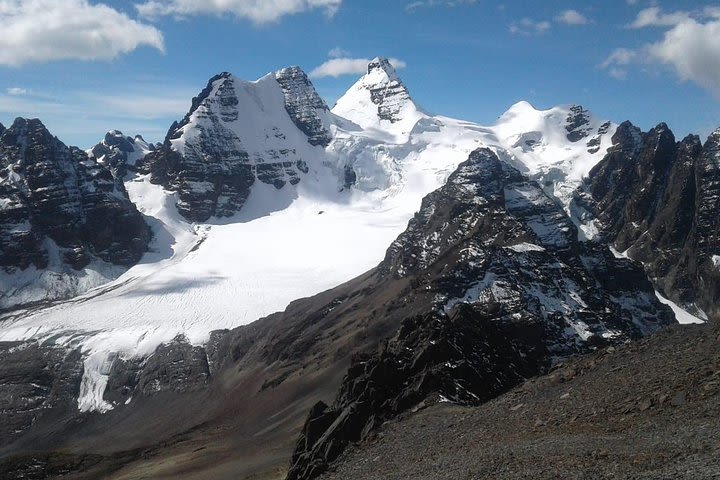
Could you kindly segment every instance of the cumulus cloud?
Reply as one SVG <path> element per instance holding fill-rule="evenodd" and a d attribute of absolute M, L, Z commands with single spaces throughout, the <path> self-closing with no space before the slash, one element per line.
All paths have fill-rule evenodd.
<path fill-rule="evenodd" d="M 0 65 L 21 66 L 25 64 L 61 60 L 110 60 L 121 54 L 128 53 L 144 45 L 164 52 L 163 36 L 155 27 L 141 23 L 104 4 L 91 5 L 87 0 L 0 0 Z"/>
<path fill-rule="evenodd" d="M 647 50 L 653 60 L 672 68 L 683 81 L 691 81 L 711 91 L 716 97 L 720 98 L 720 14 L 716 11 L 710 19 L 703 23 L 690 18 L 680 21 L 665 33 L 663 39 L 648 46 Z"/>
<path fill-rule="evenodd" d="M 624 77 L 627 67 L 635 63 L 651 63 L 664 65 L 669 68 L 683 81 L 693 82 L 720 98 L 720 8 L 708 8 L 698 11 L 682 11 L 667 13 L 656 7 L 641 10 L 630 28 L 663 28 L 664 32 L 659 40 L 634 49 L 617 49 L 599 66 L 618 79 Z"/>
<path fill-rule="evenodd" d="M 576 10 L 570 9 L 562 12 L 556 17 L 556 21 L 569 25 L 575 26 L 578 25 L 584 25 L 589 23 L 589 19 Z"/>
<path fill-rule="evenodd" d="M 338 77 L 346 75 L 358 75 L 365 74 L 371 59 L 361 58 L 331 58 L 324 63 L 312 70 L 309 74 L 311 78 Z M 406 62 L 395 58 L 388 59 L 395 69 L 401 69 L 406 67 Z"/>
<path fill-rule="evenodd" d="M 421 8 L 428 7 L 454 7 L 462 5 L 467 5 L 476 4 L 479 0 L 419 0 L 408 3 L 404 9 L 410 13 L 411 13 Z"/>
<path fill-rule="evenodd" d="M 549 21 L 536 21 L 529 18 L 524 18 L 519 21 L 512 23 L 509 28 L 509 33 L 517 35 L 532 35 L 545 33 L 552 27 Z"/>
<path fill-rule="evenodd" d="M 270 23 L 278 21 L 281 17 L 313 10 L 320 10 L 330 17 L 334 15 L 342 4 L 342 0 L 149 0 L 144 3 L 135 5 L 141 15 L 147 17 L 155 17 L 167 15 L 181 17 L 197 15 L 232 15 L 239 18 L 248 19 L 255 23 L 260 24 Z"/>

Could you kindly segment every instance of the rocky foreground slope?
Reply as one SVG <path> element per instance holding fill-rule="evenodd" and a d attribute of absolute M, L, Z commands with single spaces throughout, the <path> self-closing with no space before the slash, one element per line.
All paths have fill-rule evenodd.
<path fill-rule="evenodd" d="M 716 479 L 720 470 L 720 360 L 717 354 L 720 344 L 720 330 L 709 326 L 675 326 L 644 340 L 617 348 L 602 349 L 592 355 L 568 361 L 556 367 L 550 374 L 534 379 L 479 407 L 468 408 L 448 403 L 438 403 L 439 396 L 435 394 L 415 410 L 384 424 L 368 441 L 347 452 L 322 479 L 329 480 L 353 478 L 357 480 L 385 478 L 442 479 L 587 479 Z"/>

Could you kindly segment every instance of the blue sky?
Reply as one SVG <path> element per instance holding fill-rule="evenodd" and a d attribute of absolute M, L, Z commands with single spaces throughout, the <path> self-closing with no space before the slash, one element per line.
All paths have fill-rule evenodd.
<path fill-rule="evenodd" d="M 183 117 L 192 99 L 212 75 L 225 70 L 249 81 L 288 65 L 298 65 L 315 74 L 313 83 L 330 105 L 360 76 L 357 65 L 377 55 L 392 57 L 405 66 L 398 71 L 418 104 L 434 113 L 490 124 L 516 101 L 527 100 L 539 108 L 577 102 L 602 117 L 618 122 L 627 119 L 645 129 L 665 120 L 679 137 L 691 132 L 706 135 L 720 123 L 720 8 L 717 4 L 675 1 L 618 0 L 578 2 L 557 0 L 541 1 L 439 0 L 187 0 L 0 0 L 0 122 L 7 125 L 17 116 L 37 116 L 66 143 L 87 147 L 98 141 L 107 130 L 117 128 L 128 134 L 142 133 L 148 140 L 160 141 L 173 120 Z"/>

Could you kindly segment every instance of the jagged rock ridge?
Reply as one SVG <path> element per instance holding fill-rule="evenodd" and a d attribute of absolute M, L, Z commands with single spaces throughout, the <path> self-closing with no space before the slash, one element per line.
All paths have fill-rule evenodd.
<path fill-rule="evenodd" d="M 110 169 L 115 177 L 121 179 L 125 177 L 129 171 L 137 171 L 136 163 L 144 157 L 148 153 L 156 150 L 159 146 L 145 141 L 139 134 L 134 137 L 125 136 L 121 131 L 114 130 L 106 133 L 102 141 L 97 144 L 87 152 L 90 157 L 96 159 L 98 163 L 103 165 Z"/>
<path fill-rule="evenodd" d="M 28 269 L 30 265 L 43 270 L 59 256 L 59 267 L 65 265 L 80 271 L 96 258 L 114 265 L 130 266 L 137 262 L 146 250 L 150 239 L 149 229 L 133 204 L 129 201 L 123 184 L 105 167 L 75 147 L 68 147 L 51 135 L 39 120 L 29 120 L 18 118 L 0 137 L 0 201 L 3 207 L 0 211 L 0 265 L 8 271 Z"/>
<path fill-rule="evenodd" d="M 712 317 L 720 319 L 720 271 L 713 260 L 720 250 L 720 201 L 720 168 L 718 164 L 720 139 L 720 132 L 714 132 L 703 146 L 697 136 L 691 135 L 678 142 L 666 124 L 661 124 L 646 133 L 626 121 L 619 128 L 613 138 L 614 145 L 603 160 L 591 171 L 585 187 L 576 197 L 576 202 L 599 219 L 605 239 L 613 244 L 616 249 L 643 263 L 659 289 L 664 295 L 692 310 L 694 303 Z"/>

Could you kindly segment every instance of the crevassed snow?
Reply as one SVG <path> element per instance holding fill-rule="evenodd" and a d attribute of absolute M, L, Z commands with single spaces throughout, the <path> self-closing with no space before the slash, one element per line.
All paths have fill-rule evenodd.
<path fill-rule="evenodd" d="M 706 322 L 708 318 L 700 318 L 692 314 L 675 303 L 665 297 L 657 291 L 655 291 L 656 296 L 660 302 L 670 307 L 672 310 L 678 323 L 683 324 L 701 324 Z"/>
<path fill-rule="evenodd" d="M 402 107 L 403 121 L 393 123 L 370 116 L 373 111 L 367 87 L 378 79 L 364 78 L 353 87 L 328 117 L 333 140 L 326 149 L 310 146 L 282 108 L 281 91 L 268 76 L 256 82 L 242 82 L 237 93 L 244 108 L 231 130 L 253 158 L 292 144 L 290 155 L 306 161 L 310 170 L 296 187 L 288 184 L 280 190 L 257 181 L 243 210 L 236 217 L 191 226 L 176 213 L 175 196 L 141 176 L 128 179 L 126 186 L 130 197 L 147 219 L 155 234 L 151 249 L 138 264 L 114 280 L 69 301 L 43 309 L 20 311 L 1 318 L 0 340 L 38 339 L 82 348 L 85 355 L 85 371 L 78 405 L 80 409 L 104 411 L 113 407 L 102 399 L 112 358 L 149 355 L 160 344 L 183 334 L 192 344 L 204 343 L 212 330 L 239 326 L 285 308 L 292 300 L 313 295 L 351 279 L 378 264 L 391 242 L 404 230 L 426 194 L 440 187 L 451 173 L 476 147 L 489 146 L 505 159 L 549 185 L 560 201 L 568 202 L 566 194 L 599 159 L 610 144 L 606 137 L 598 155 L 583 154 L 584 140 L 573 145 L 565 137 L 564 122 L 569 111 L 564 106 L 542 112 L 522 103 L 515 106 L 494 126 L 487 127 L 422 112 L 409 100 Z M 503 287 L 486 279 L 459 301 L 469 301 L 489 287 L 497 298 L 503 296 Z M 351 190 L 339 191 L 343 166 L 350 164 L 357 174 L 357 184 Z M 180 150 L 196 131 L 191 122 L 176 146 Z M 519 252 L 543 248 L 523 243 L 512 248 Z M 203 122 L 202 111 L 192 121 Z"/>

